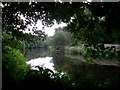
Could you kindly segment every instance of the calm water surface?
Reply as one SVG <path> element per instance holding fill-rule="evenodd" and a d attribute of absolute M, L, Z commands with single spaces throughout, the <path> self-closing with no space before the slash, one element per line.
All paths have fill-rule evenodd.
<path fill-rule="evenodd" d="M 80 81 L 84 83 L 86 79 L 88 81 L 94 81 L 92 80 L 96 81 L 96 85 L 98 83 L 102 83 L 102 84 L 107 86 L 107 84 L 111 83 L 114 87 L 114 85 L 118 85 L 119 84 L 120 86 L 120 67 L 112 65 L 106 65 L 90 64 L 88 63 L 83 61 L 81 57 L 77 56 L 73 56 L 65 55 L 62 53 L 56 52 L 58 53 L 51 53 L 51 51 L 46 49 L 47 50 L 43 49 L 33 49 L 31 50 L 26 53 L 26 57 L 27 57 L 29 61 L 27 63 L 31 65 L 32 69 L 35 69 L 35 66 L 42 66 L 46 68 L 50 69 L 54 71 L 60 71 L 64 72 L 73 77 L 77 80 L 78 83 Z"/>
<path fill-rule="evenodd" d="M 40 58 L 32 59 L 26 63 L 29 64 L 32 68 L 33 69 L 37 69 L 34 67 L 38 66 L 41 66 L 52 70 L 53 72 L 54 70 L 54 66 L 52 58 L 53 59 L 52 57 L 38 57 Z"/>

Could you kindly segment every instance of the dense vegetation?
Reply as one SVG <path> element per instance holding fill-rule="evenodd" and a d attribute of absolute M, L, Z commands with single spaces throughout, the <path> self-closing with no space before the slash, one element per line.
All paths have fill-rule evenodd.
<path fill-rule="evenodd" d="M 102 51 L 103 52 L 107 53 L 107 51 L 111 52 L 112 57 L 119 57 L 120 52 L 115 50 L 113 49 L 115 48 L 105 48 L 104 45 L 106 43 L 114 44 L 115 43 L 119 44 L 120 42 L 120 30 L 119 32 L 120 26 L 120 13 L 119 11 L 120 3 L 73 3 L 71 4 L 66 2 L 60 3 L 42 3 L 44 2 L 39 3 L 35 3 L 19 2 L 14 3 L 12 2 L 3 2 L 2 13 L 2 42 L 3 59 L 2 57 L 3 65 L 2 63 L 3 71 L 3 90 L 11 90 L 26 89 L 36 88 L 53 89 L 57 90 L 55 86 L 59 86 L 57 88 L 61 89 L 62 90 L 70 90 L 82 88 L 86 88 L 90 84 L 89 88 L 97 88 L 100 86 L 98 84 L 91 82 L 84 84 L 86 86 L 84 86 L 80 83 L 73 83 L 75 79 L 72 79 L 65 75 L 60 75 L 60 73 L 55 73 L 48 69 L 44 69 L 41 67 L 37 67 L 39 68 L 38 72 L 37 70 L 31 70 L 29 66 L 26 63 L 26 59 L 23 53 L 24 52 L 24 48 L 25 46 L 29 47 L 30 45 L 34 45 L 34 43 L 39 42 L 39 43 L 43 41 L 47 36 L 45 34 L 42 30 L 36 31 L 36 27 L 33 28 L 34 34 L 37 34 L 35 35 L 30 34 L 26 33 L 23 33 L 23 31 L 29 30 L 28 26 L 34 24 L 38 21 L 38 19 L 42 20 L 43 25 L 47 26 L 49 27 L 53 25 L 55 20 L 58 23 L 64 22 L 68 24 L 68 25 L 65 29 L 66 33 L 62 31 L 60 32 L 56 32 L 56 34 L 53 41 L 54 45 L 57 44 L 62 44 L 66 45 L 69 44 L 69 39 L 68 42 L 63 42 L 69 38 L 65 35 L 71 33 L 72 33 L 74 39 L 71 44 L 72 46 L 79 45 L 79 43 L 81 43 L 85 44 L 86 48 L 86 52 L 89 57 L 94 57 L 92 56 L 99 57 Z M 113 85 L 110 87 L 118 87 L 118 85 L 115 85 L 111 83 L 108 86 Z M 100 85 L 101 88 L 107 87 L 104 85 Z M 21 18 L 21 14 L 25 19 L 25 20 Z M 58 43 L 58 39 L 61 40 Z M 49 86 L 46 86 L 46 82 L 47 84 Z M 93 54 L 96 53 L 97 55 Z M 60 39 L 59 38 L 60 35 Z"/>
<path fill-rule="evenodd" d="M 52 46 L 54 50 L 63 51 L 64 52 L 66 46 L 70 46 L 72 37 L 71 33 L 67 32 L 64 27 L 62 28 L 60 28 L 56 29 L 55 34 L 52 36 L 51 41 L 51 46 Z"/>

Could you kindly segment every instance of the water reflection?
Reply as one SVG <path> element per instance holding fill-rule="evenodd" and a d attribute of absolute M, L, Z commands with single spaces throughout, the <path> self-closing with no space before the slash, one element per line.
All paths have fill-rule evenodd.
<path fill-rule="evenodd" d="M 106 87 L 104 88 L 113 87 L 118 87 L 119 84 L 120 86 L 120 81 L 119 83 L 120 77 L 120 67 L 113 65 L 106 65 L 92 64 L 88 63 L 81 59 L 83 58 L 79 57 L 75 57 L 70 55 L 71 56 L 67 56 L 63 54 L 54 54 L 53 56 L 53 60 L 55 65 L 55 69 L 59 70 L 59 71 L 61 70 L 65 72 L 72 78 L 73 78 L 74 81 L 75 79 L 75 83 L 84 87 L 88 86 L 89 88 L 89 85 L 95 87 Z"/>
<path fill-rule="evenodd" d="M 78 84 L 82 86 L 86 86 L 90 85 L 92 86 L 103 87 L 101 86 L 107 87 L 111 86 L 114 87 L 118 87 L 119 84 L 120 86 L 120 81 L 119 83 L 120 77 L 120 67 L 113 65 L 108 65 L 92 64 L 88 63 L 83 61 L 81 57 L 75 56 L 68 56 L 63 53 L 59 53 L 55 52 L 50 55 L 52 56 L 45 57 L 41 57 L 41 52 L 42 51 L 38 50 L 37 55 L 40 56 L 34 59 L 30 59 L 30 61 L 26 62 L 32 66 L 32 69 L 35 69 L 35 66 L 42 66 L 52 70 L 55 72 L 57 71 L 60 72 L 67 73 L 67 75 L 68 75 L 74 79 L 76 84 Z M 44 53 L 49 53 L 44 50 Z M 28 54 L 29 56 L 29 53 Z"/>
<path fill-rule="evenodd" d="M 51 50 L 50 49 L 42 48 L 38 48 L 36 49 L 28 49 L 25 53 L 26 58 L 29 60 L 38 58 L 42 57 L 40 58 L 51 57 Z"/>
<path fill-rule="evenodd" d="M 42 57 L 44 58 L 38 57 L 40 58 L 32 59 L 26 63 L 30 65 L 32 69 L 38 69 L 34 67 L 39 66 L 40 66 L 50 69 L 54 71 L 54 65 L 52 59 L 54 58 L 50 57 Z"/>

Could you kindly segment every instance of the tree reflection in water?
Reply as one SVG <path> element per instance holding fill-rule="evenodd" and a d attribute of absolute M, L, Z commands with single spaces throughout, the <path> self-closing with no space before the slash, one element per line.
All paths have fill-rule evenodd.
<path fill-rule="evenodd" d="M 53 59 L 54 65 L 56 69 L 56 70 L 61 71 L 67 72 L 68 75 L 75 81 L 76 85 L 83 87 L 87 87 L 85 86 L 92 87 L 102 87 L 106 88 L 113 87 L 119 87 L 120 83 L 119 81 L 120 79 L 120 67 L 110 65 L 106 65 L 90 64 L 88 63 L 83 61 L 81 57 L 79 58 L 75 58 L 65 57 L 67 56 L 63 54 L 65 53 L 54 53 L 53 55 Z"/>
<path fill-rule="evenodd" d="M 70 79 L 72 83 L 72 85 L 76 87 L 76 88 L 80 88 L 83 87 L 81 88 L 90 87 L 88 88 L 97 87 L 95 88 L 99 87 L 106 88 L 112 87 L 116 87 L 119 88 L 120 82 L 119 83 L 120 77 L 119 78 L 120 74 L 120 67 L 107 65 L 90 64 L 85 62 L 79 58 L 73 58 L 65 56 L 66 55 L 62 52 L 53 52 L 52 54 L 52 58 L 48 58 L 51 59 L 52 59 L 52 64 L 53 68 L 52 69 L 48 67 L 45 67 L 51 69 L 51 70 L 55 69 L 55 71 L 66 73 L 67 73 L 68 77 L 72 78 Z M 51 63 L 49 59 L 47 63 L 46 61 L 47 64 L 49 61 L 49 65 Z M 42 62 L 41 64 L 43 64 Z M 66 80 L 68 80 L 67 78 Z"/>

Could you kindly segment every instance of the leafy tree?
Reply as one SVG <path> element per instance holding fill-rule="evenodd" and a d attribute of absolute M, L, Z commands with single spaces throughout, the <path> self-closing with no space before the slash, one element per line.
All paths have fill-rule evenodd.
<path fill-rule="evenodd" d="M 21 81 L 23 80 L 25 75 L 29 69 L 27 64 L 26 63 L 26 59 L 22 53 L 18 50 L 14 48 L 12 48 L 9 46 L 5 46 L 2 51 L 4 52 L 3 55 L 2 60 L 2 64 L 3 78 L 3 89 L 7 90 L 5 89 L 9 88 L 10 89 L 12 88 Z"/>
<path fill-rule="evenodd" d="M 45 2 L 36 3 L 18 2 L 15 3 L 11 2 L 2 2 L 3 6 L 2 11 L 2 23 L 3 37 L 2 35 L 3 43 L 3 71 L 4 75 L 5 85 L 11 84 L 15 84 L 14 80 L 22 79 L 20 78 L 24 77 L 24 75 L 27 69 L 24 56 L 20 53 L 20 50 L 25 42 L 29 43 L 28 40 L 32 42 L 34 41 L 41 40 L 45 38 L 45 34 L 40 30 L 39 32 L 36 31 L 36 27 L 32 28 L 35 34 L 40 34 L 37 36 L 23 33 L 23 31 L 29 30 L 28 26 L 33 24 L 35 25 L 38 19 L 42 20 L 43 25 L 47 26 L 49 27 L 53 25 L 55 20 L 58 23 L 64 22 L 68 24 L 68 28 L 65 30 L 67 30 L 72 33 L 73 33 L 76 43 L 78 43 L 83 40 L 83 43 L 88 44 L 88 48 L 97 48 L 97 50 L 101 50 L 102 48 L 104 51 L 104 47 L 102 47 L 104 43 L 119 43 L 120 37 L 119 31 L 120 27 L 120 22 L 119 24 L 120 18 L 120 13 L 119 11 L 120 3 L 71 3 L 73 4 L 62 2 L 64 3 L 53 2 L 55 3 L 43 3 Z M 67 37 L 65 37 L 66 33 L 60 32 L 63 33 L 57 36 L 56 35 L 57 44 L 63 45 L 62 44 L 66 45 L 66 43 Z M 31 82 L 33 80 L 38 81 L 36 80 L 42 81 L 38 78 L 39 76 L 40 75 L 33 72 L 32 74 L 34 79 L 30 79 Z M 62 84 L 60 79 L 59 77 L 54 79 L 58 86 L 59 84 L 59 80 L 61 84 Z M 44 73 L 47 78 L 43 79 L 42 80 L 50 80 L 51 83 L 51 80 L 49 77 L 48 73 Z M 91 50 L 87 49 L 91 54 L 88 55 L 93 56 L 92 51 L 94 54 L 95 50 Z M 65 85 L 62 85 L 62 90 Z M 11 89 L 13 85 L 11 85 L 10 88 Z M 25 18 L 20 18 L 23 16 Z M 60 37 L 64 37 L 63 39 Z M 102 45 L 98 44 L 102 43 Z M 29 77 L 32 78 L 32 76 Z M 9 89 L 9 87 L 6 88 Z M 60 42 L 57 41 L 59 40 Z M 29 78 L 28 81 L 29 83 Z"/>
<path fill-rule="evenodd" d="M 75 8 L 77 8 L 75 3 L 74 6 L 74 8 L 68 7 L 70 5 L 67 3 L 63 4 L 57 3 L 32 3 L 30 4 L 25 2 L 17 3 L 19 2 L 14 3 L 10 2 L 4 2 L 2 3 L 4 6 L 2 10 L 3 22 L 2 21 L 3 28 L 7 30 L 8 33 L 8 30 L 11 31 L 13 36 L 20 39 L 20 38 L 23 39 L 27 36 L 21 38 L 22 33 L 19 31 L 26 30 L 27 26 L 32 24 L 36 24 L 37 20 L 40 19 L 42 20 L 44 25 L 50 26 L 53 25 L 53 21 L 55 18 L 57 22 L 60 23 L 62 21 L 69 21 L 69 18 L 66 17 L 71 17 L 71 15 L 72 13 L 67 11 L 66 13 L 66 9 L 70 9 L 69 10 L 74 12 Z M 21 19 L 20 15 L 23 15 L 25 18 L 25 20 Z M 34 26 L 33 31 L 37 30 L 36 29 Z M 65 6 L 63 9 L 63 5 Z M 60 14 L 59 13 L 61 12 L 61 17 Z M 56 8 L 56 10 L 53 9 Z M 58 17 L 59 15 L 60 17 Z M 25 7 L 27 8 L 24 8 Z M 65 15 L 62 15 L 63 14 Z"/>
<path fill-rule="evenodd" d="M 120 17 L 119 9 L 118 9 L 120 4 L 118 3 L 81 3 L 71 3 L 73 4 L 67 3 L 54 3 L 30 3 L 32 4 L 27 3 L 23 2 L 25 3 L 3 3 L 4 6 L 3 11 L 3 28 L 9 26 L 9 28 L 12 28 L 8 30 L 16 30 L 13 32 L 14 36 L 18 33 L 15 32 L 18 30 L 25 30 L 24 27 L 25 29 L 27 25 L 30 24 L 37 22 L 38 19 L 41 19 L 44 25 L 49 26 L 53 25 L 55 19 L 58 23 L 63 22 L 64 22 L 68 23 L 69 31 L 70 31 L 75 34 L 74 35 L 78 42 L 82 39 L 84 41 L 88 43 L 114 43 L 115 40 L 118 44 L 120 36 L 117 34 L 118 35 L 114 34 L 120 32 L 118 31 L 120 27 L 119 22 Z M 102 30 L 102 32 L 95 41 L 93 40 L 92 39 L 97 36 L 93 36 L 98 34 L 95 34 L 101 32 L 101 28 Z M 20 19 L 20 15 L 23 15 L 26 19 L 25 21 Z M 71 17 L 74 17 L 74 20 L 71 22 L 70 23 Z M 26 7 L 24 10 L 22 6 Z M 105 20 L 102 19 L 104 16 Z M 33 32 L 35 29 L 36 28 L 33 28 Z M 97 27 L 99 30 L 96 31 Z M 94 33 L 91 34 L 91 31 L 92 32 Z M 83 34 L 81 37 L 81 33 Z M 17 35 L 17 36 L 18 37 L 20 34 Z M 17 30 L 14 29 L 17 28 Z M 100 42 L 95 42 L 98 41 Z M 85 36 L 84 34 L 85 32 Z"/>
<path fill-rule="evenodd" d="M 56 29 L 55 34 L 52 38 L 52 46 L 56 48 L 59 47 L 63 47 L 63 48 L 70 45 L 72 36 L 71 33 L 67 32 L 66 31 L 64 27 L 62 28 L 60 28 Z"/>

